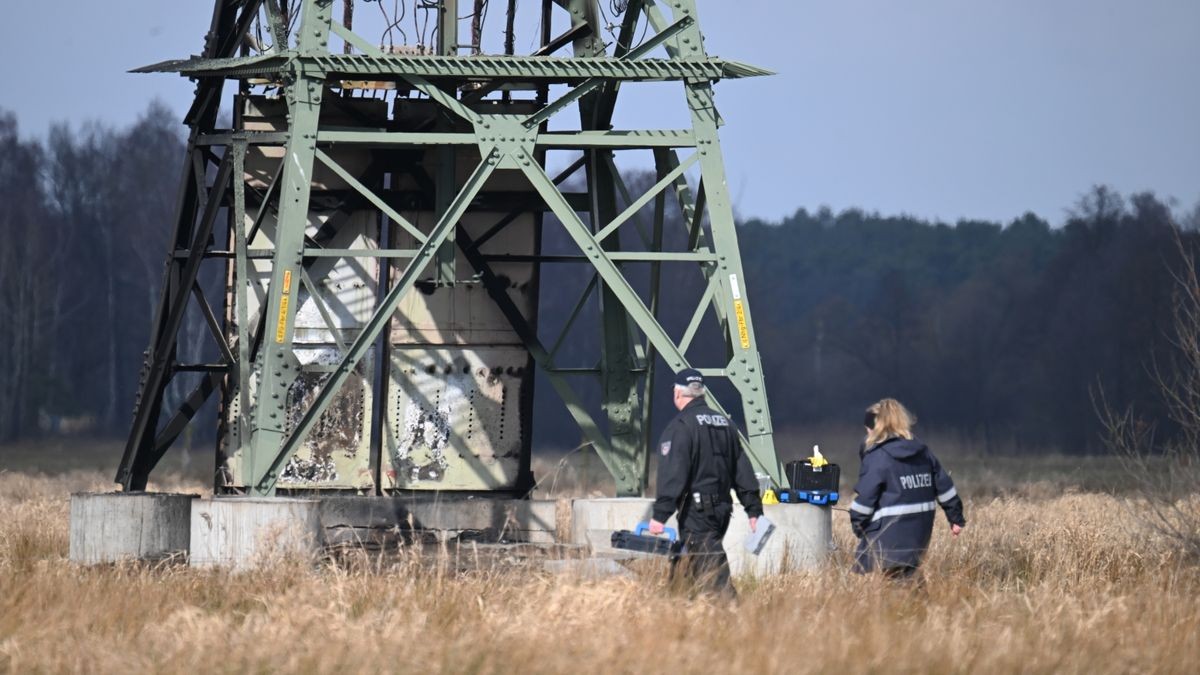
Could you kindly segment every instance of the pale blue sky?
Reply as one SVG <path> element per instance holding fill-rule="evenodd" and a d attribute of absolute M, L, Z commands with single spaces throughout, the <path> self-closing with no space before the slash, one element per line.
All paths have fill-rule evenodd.
<path fill-rule="evenodd" d="M 1200 198 L 1200 2 L 1190 0 L 859 0 L 766 2 L 701 0 L 701 18 L 711 53 L 777 70 L 778 77 L 722 83 L 718 89 L 730 186 L 742 215 L 777 219 L 801 207 L 861 208 L 950 220 L 966 217 L 1008 220 L 1030 209 L 1057 224 L 1076 197 L 1094 183 L 1109 183 L 1124 193 L 1149 189 L 1191 208 Z M 129 68 L 200 51 L 212 8 L 211 0 L 70 0 L 58 2 L 10 2 L 0 29 L 0 107 L 15 111 L 26 134 L 43 134 L 52 121 L 96 119 L 116 125 L 131 121 L 156 95 L 181 114 L 190 100 L 192 84 L 172 75 L 125 75 Z M 618 124 L 640 119 L 675 127 L 669 106 L 633 98 L 619 111 Z M 499 25 L 500 9 L 488 21 Z"/>

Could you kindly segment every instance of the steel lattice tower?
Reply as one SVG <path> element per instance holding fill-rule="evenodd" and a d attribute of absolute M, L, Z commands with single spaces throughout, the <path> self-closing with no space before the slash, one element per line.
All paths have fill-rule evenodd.
<path fill-rule="evenodd" d="M 650 410 L 657 358 L 676 371 L 690 366 L 731 383 L 741 399 L 747 447 L 757 468 L 782 484 L 719 141 L 713 85 L 717 80 L 768 74 L 763 70 L 706 55 L 694 0 L 629 0 L 612 47 L 605 46 L 598 0 L 542 0 L 540 48 L 531 55 L 459 55 L 457 0 L 424 3 L 437 16 L 438 42 L 431 50 L 379 48 L 334 18 L 334 0 L 302 0 L 294 17 L 275 0 L 216 0 L 204 55 L 140 69 L 181 74 L 197 81 L 174 233 L 131 431 L 116 480 L 127 490 L 144 490 L 150 472 L 204 403 L 217 392 L 222 404 L 217 489 L 271 495 L 278 486 L 290 489 L 527 491 L 531 484 L 532 367 L 540 368 L 616 481 L 618 495 L 642 494 L 647 480 Z M 552 261 L 587 265 L 593 278 L 562 331 L 565 337 L 592 292 L 599 296 L 602 354 L 597 368 L 564 368 L 555 363 L 562 337 L 547 347 L 537 333 L 537 286 L 540 267 Z M 614 107 L 623 88 L 664 81 L 679 83 L 691 128 L 612 130 Z M 705 290 L 682 337 L 669 336 L 658 320 L 662 266 L 683 263 L 700 269 Z M 222 356 L 220 363 L 179 363 L 179 331 L 192 302 L 211 330 Z M 645 194 L 631 195 L 613 157 L 630 149 L 652 152 L 656 181 Z M 717 364 L 692 364 L 686 356 L 702 320 L 711 310 L 725 338 L 724 358 Z M 542 214 L 552 214 L 579 251 L 553 260 L 541 252 Z M 598 423 L 571 383 L 583 371 L 599 379 L 605 425 Z M 667 251 L 663 214 L 668 200 L 678 202 L 687 231 L 685 248 Z M 226 291 L 213 303 L 196 280 L 205 261 L 225 266 Z M 632 248 L 617 235 L 652 205 L 650 231 Z M 545 171 L 547 151 L 579 152 L 581 157 L 554 178 Z M 184 375 L 199 382 L 178 405 L 169 404 L 168 386 Z M 232 128 L 217 127 L 227 81 L 235 84 Z M 649 290 L 638 292 L 625 271 L 635 265 L 649 266 Z M 550 131 L 549 120 L 577 115 L 578 130 Z M 563 182 L 582 170 L 587 191 L 565 192 Z M 568 17 L 570 29 L 555 36 L 550 27 Z M 695 188 L 685 172 L 699 170 Z"/>

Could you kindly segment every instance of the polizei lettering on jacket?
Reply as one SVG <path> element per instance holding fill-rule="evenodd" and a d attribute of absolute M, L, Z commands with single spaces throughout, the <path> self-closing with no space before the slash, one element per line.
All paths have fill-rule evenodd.
<path fill-rule="evenodd" d="M 916 474 L 900 476 L 900 482 L 903 489 L 913 489 L 932 486 L 933 482 L 931 473 Z"/>
<path fill-rule="evenodd" d="M 727 418 L 718 414 L 697 414 L 696 417 L 697 422 L 701 425 L 706 425 L 716 427 L 728 427 L 729 423 Z"/>

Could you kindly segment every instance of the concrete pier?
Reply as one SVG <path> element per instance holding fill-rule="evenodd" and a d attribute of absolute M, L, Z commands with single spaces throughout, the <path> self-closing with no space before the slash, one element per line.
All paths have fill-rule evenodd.
<path fill-rule="evenodd" d="M 319 499 L 228 497 L 217 497 L 210 499 L 196 500 L 192 503 L 190 564 L 194 567 L 225 567 L 237 570 L 243 570 L 293 559 L 313 560 L 324 546 Z"/>
<path fill-rule="evenodd" d="M 595 499 L 575 499 L 572 503 L 570 533 L 571 531 L 571 543 L 590 546 L 593 552 L 611 552 L 611 532 L 618 530 L 633 530 L 639 522 L 647 521 L 651 518 L 653 499 L 647 498 L 597 498 Z M 670 527 L 678 527 L 673 517 L 667 524 Z"/>
<path fill-rule="evenodd" d="M 736 576 L 759 576 L 819 568 L 829 555 L 831 538 L 831 509 L 804 504 L 768 505 L 764 507 L 765 514 L 777 528 L 768 540 L 762 551 L 756 555 L 745 550 L 744 543 L 750 533 L 748 520 L 741 505 L 737 503 L 724 542 L 732 573 Z M 572 505 L 571 543 L 590 546 L 593 552 L 609 554 L 616 552 L 611 548 L 610 537 L 614 530 L 633 529 L 637 523 L 650 518 L 653 500 L 648 498 L 611 498 L 607 499 L 575 499 Z M 676 518 L 672 518 L 666 525 L 677 528 Z"/>
<path fill-rule="evenodd" d="M 486 498 L 372 497 L 252 498 L 235 496 L 200 499 L 193 495 L 143 493 L 73 494 L 71 505 L 70 560 L 87 565 L 128 559 L 153 560 L 186 555 L 193 566 L 244 569 L 288 559 L 314 559 L 327 544 L 388 544 L 397 539 L 577 545 L 605 557 L 622 557 L 629 553 L 612 549 L 611 536 L 615 530 L 633 530 L 639 522 L 649 520 L 653 500 L 646 498 L 613 498 L 537 501 Z M 724 543 L 734 575 L 766 575 L 813 569 L 821 565 L 830 553 L 831 511 L 824 507 L 782 504 L 765 506 L 766 514 L 778 527 L 758 556 L 745 551 L 744 542 L 749 533 L 745 512 L 737 504 Z M 674 517 L 667 526 L 678 527 Z"/>
<path fill-rule="evenodd" d="M 328 545 L 360 544 L 387 545 L 399 540 L 513 542 L 551 544 L 568 539 L 561 534 L 569 526 L 570 504 L 568 500 L 520 500 L 508 498 L 473 497 L 459 498 L 440 496 L 330 496 L 321 498 L 321 519 Z"/>
<path fill-rule="evenodd" d="M 744 542 L 750 534 L 748 520 L 741 506 L 737 505 L 724 541 L 724 546 L 733 576 L 761 576 L 816 569 L 825 562 L 830 552 L 832 539 L 831 510 L 827 507 L 804 504 L 764 505 L 764 514 L 776 527 L 761 552 L 756 555 L 745 550 Z"/>
<path fill-rule="evenodd" d="M 133 492 L 111 493 L 78 493 L 71 496 L 70 510 L 69 559 L 73 562 L 87 565 L 132 560 L 160 560 L 176 556 L 182 561 L 189 549 L 191 506 L 197 495 Z"/>

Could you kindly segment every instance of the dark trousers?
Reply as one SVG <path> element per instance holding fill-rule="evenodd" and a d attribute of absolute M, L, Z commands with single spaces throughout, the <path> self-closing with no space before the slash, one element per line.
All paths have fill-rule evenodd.
<path fill-rule="evenodd" d="M 872 547 L 865 538 L 860 539 L 855 558 L 854 571 L 861 574 L 879 571 L 889 579 L 901 581 L 916 581 L 919 586 L 922 578 L 919 572 L 920 559 L 918 555 L 916 562 L 905 562 L 887 559 L 877 547 Z"/>
<path fill-rule="evenodd" d="M 736 591 L 732 583 L 728 560 L 723 547 L 723 538 L 727 530 L 733 506 L 722 504 L 702 510 L 690 509 L 683 517 L 683 549 L 681 555 L 672 561 L 671 578 L 673 584 L 685 583 L 703 590 L 736 598 Z"/>
<path fill-rule="evenodd" d="M 903 565 L 899 566 L 889 567 L 882 569 L 883 573 L 887 578 L 895 580 L 908 581 L 918 577 L 918 567 L 914 565 Z"/>

